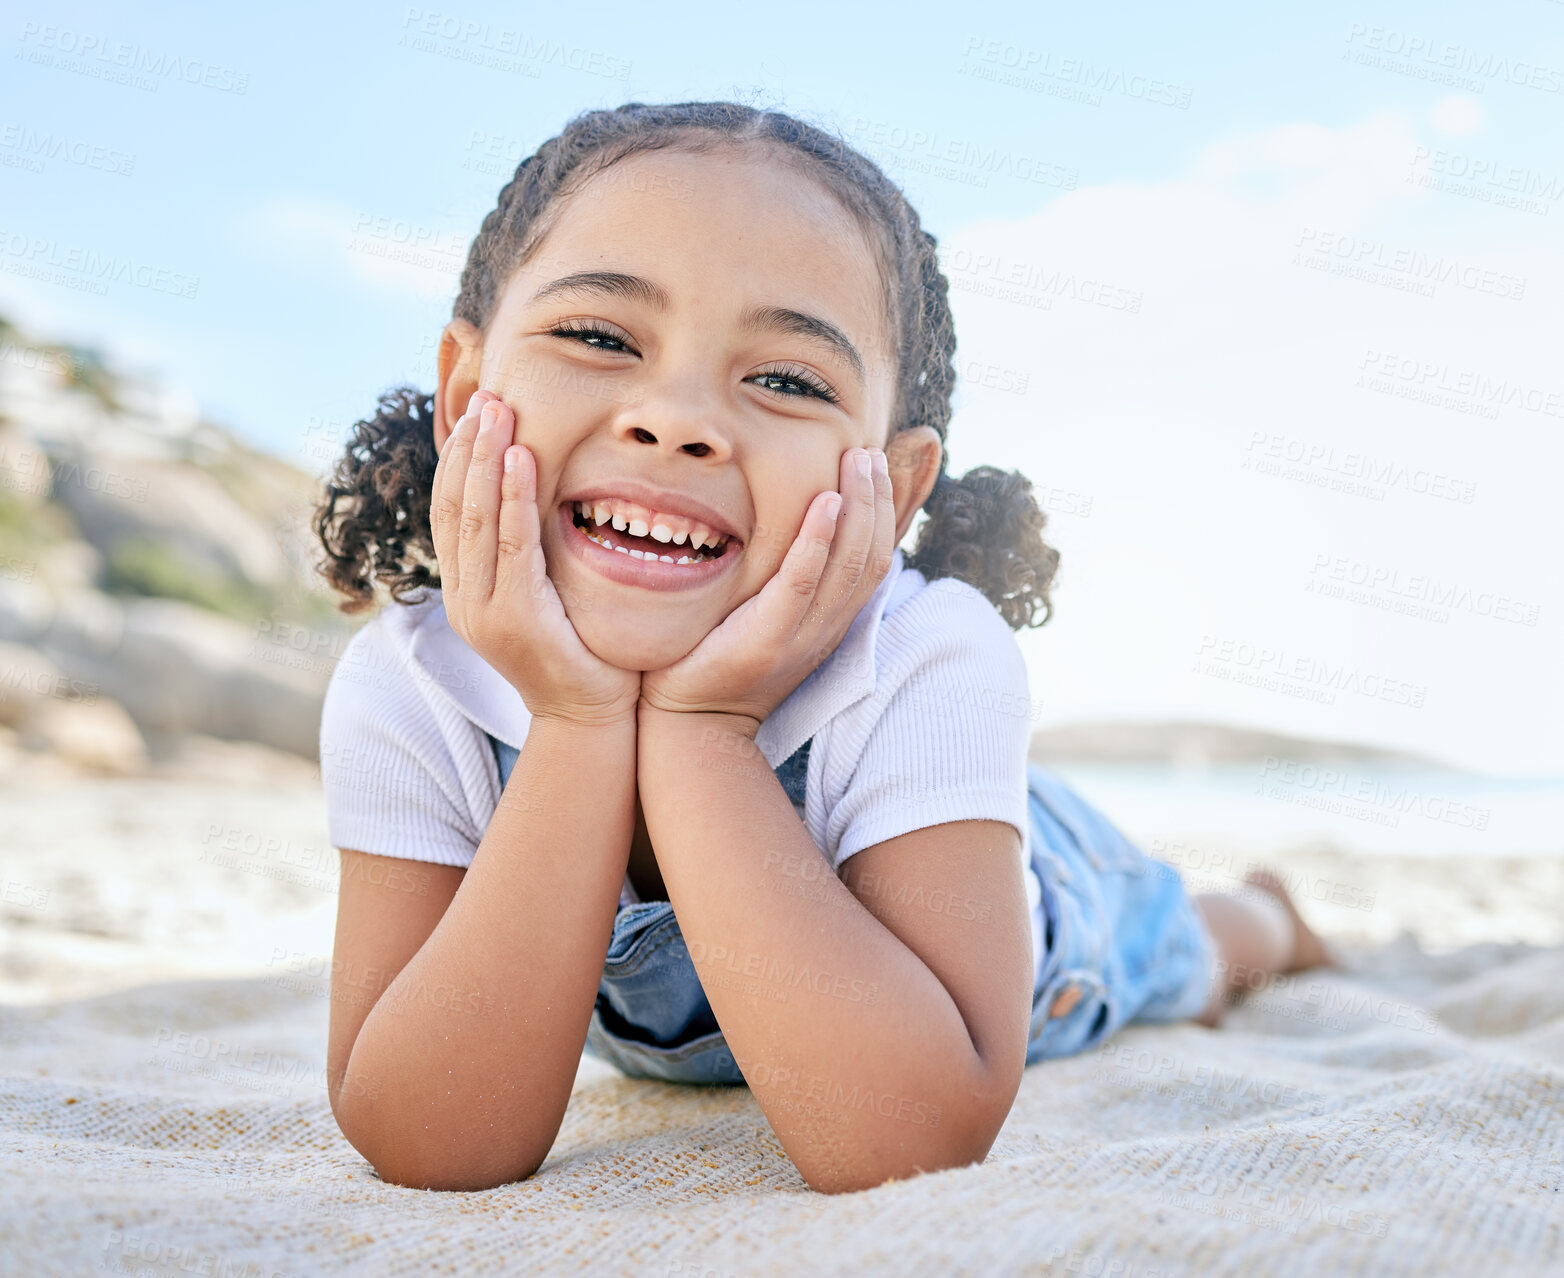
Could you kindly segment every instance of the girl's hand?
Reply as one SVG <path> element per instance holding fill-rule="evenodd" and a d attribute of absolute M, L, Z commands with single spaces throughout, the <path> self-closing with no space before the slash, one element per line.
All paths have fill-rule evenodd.
<path fill-rule="evenodd" d="M 755 596 L 743 603 L 678 663 L 642 676 L 642 704 L 672 712 L 719 712 L 749 717 L 757 726 L 838 646 L 849 626 L 889 570 L 894 548 L 895 515 L 891 484 L 883 451 L 853 448 L 844 452 L 840 465 L 840 492 L 819 493 L 807 509 L 802 527 L 778 571 Z"/>
<path fill-rule="evenodd" d="M 453 630 L 517 689 L 531 714 L 593 724 L 633 719 L 641 675 L 603 663 L 585 647 L 570 621 L 548 574 L 540 540 L 540 519 L 536 503 L 536 462 L 527 447 L 507 444 L 514 436 L 514 415 L 493 392 L 479 390 L 442 450 L 432 485 L 431 524 L 447 616 Z"/>

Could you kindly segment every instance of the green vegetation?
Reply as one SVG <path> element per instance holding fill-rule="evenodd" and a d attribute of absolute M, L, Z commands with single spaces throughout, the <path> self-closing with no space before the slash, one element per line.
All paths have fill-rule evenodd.
<path fill-rule="evenodd" d="M 49 345 L 42 348 L 60 357 L 65 363 L 64 379 L 67 386 L 84 391 L 94 397 L 108 412 L 119 412 L 122 408 L 119 380 L 107 366 L 100 352 L 95 349 L 77 347 L 70 345 Z"/>
<path fill-rule="evenodd" d="M 0 315 L 0 345 L 29 346 L 58 371 L 65 387 L 82 391 L 93 396 L 109 413 L 122 411 L 120 379 L 109 367 L 102 353 L 98 349 L 66 343 L 29 342 L 27 335 L 8 318 Z"/>
<path fill-rule="evenodd" d="M 168 542 L 142 538 L 124 538 L 111 547 L 106 556 L 104 589 L 112 594 L 145 596 L 182 600 L 243 621 L 271 611 L 273 599 L 241 580 L 194 561 Z"/>
<path fill-rule="evenodd" d="M 24 501 L 0 490 L 0 559 L 8 563 L 34 563 L 46 552 L 61 543 L 76 538 L 78 532 L 68 512 L 49 503 Z"/>
<path fill-rule="evenodd" d="M 335 597 L 315 574 L 299 572 L 277 589 L 257 586 L 182 547 L 177 535 L 150 532 L 134 536 L 105 536 L 98 548 L 104 562 L 98 587 L 112 595 L 177 599 L 248 624 L 261 617 L 322 630 L 351 625 L 335 607 Z M 213 449 L 199 449 L 180 463 L 205 472 L 288 546 L 316 543 L 308 528 L 313 505 L 319 496 L 320 481 L 279 458 L 248 448 L 215 423 L 203 423 L 228 442 Z M 49 465 L 38 446 L 19 442 L 0 429 L 0 447 L 12 468 L 0 473 L 0 562 L 15 576 L 20 564 L 36 570 L 37 579 L 48 583 L 47 557 L 60 545 L 86 539 L 65 505 L 41 495 L 49 492 Z M 124 413 L 122 381 L 98 350 L 71 344 L 34 341 L 9 319 L 0 314 L 0 345 L 29 347 L 28 358 L 57 378 L 62 399 L 75 392 L 92 396 L 112 418 Z M 36 497 L 24 488 L 34 464 L 38 468 Z"/>

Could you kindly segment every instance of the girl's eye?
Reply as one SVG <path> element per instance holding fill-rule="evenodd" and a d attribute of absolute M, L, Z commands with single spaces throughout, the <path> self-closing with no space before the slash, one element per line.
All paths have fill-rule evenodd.
<path fill-rule="evenodd" d="M 782 366 L 756 375 L 752 379 L 774 393 L 785 398 L 801 398 L 816 397 L 832 404 L 839 403 L 839 397 L 827 384 L 801 368 Z M 629 350 L 625 339 L 605 328 L 587 321 L 566 320 L 548 330 L 551 335 L 568 337 L 598 349 L 616 353 Z"/>
<path fill-rule="evenodd" d="M 785 397 L 817 397 L 831 404 L 838 403 L 838 397 L 832 389 L 822 381 L 801 369 L 784 367 L 756 374 L 753 380 L 761 384 L 769 384 L 765 388 Z M 803 388 L 802 392 L 795 390 L 779 390 L 775 383 Z"/>
<path fill-rule="evenodd" d="M 551 335 L 570 337 L 594 348 L 614 352 L 628 349 L 623 338 L 603 327 L 584 321 L 566 320 L 548 330 Z"/>

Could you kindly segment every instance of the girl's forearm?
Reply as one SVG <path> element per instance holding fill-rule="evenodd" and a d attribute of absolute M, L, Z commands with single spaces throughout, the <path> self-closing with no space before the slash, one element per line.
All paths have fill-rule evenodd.
<path fill-rule="evenodd" d="M 451 1189 L 488 1187 L 529 1176 L 548 1154 L 568 1103 L 609 944 L 633 832 L 636 734 L 634 721 L 594 727 L 535 718 L 494 816 L 452 902 L 422 947 L 383 993 L 358 1033 L 344 1076 L 342 1127 L 383 1178 L 402 1184 Z"/>
<path fill-rule="evenodd" d="M 689 952 L 733 1056 L 789 1156 L 812 1187 L 829 1191 L 865 1187 L 888 1179 L 982 1159 L 994 1135 L 970 1117 L 988 1071 L 952 998 L 931 970 L 842 884 L 809 836 L 752 738 L 755 724 L 724 715 L 670 713 L 641 707 L 638 775 L 644 818 Z"/>

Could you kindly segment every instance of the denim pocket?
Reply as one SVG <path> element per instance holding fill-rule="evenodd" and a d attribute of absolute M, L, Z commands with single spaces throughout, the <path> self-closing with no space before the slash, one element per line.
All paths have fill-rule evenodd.
<path fill-rule="evenodd" d="M 1082 967 L 1069 967 L 1058 970 L 1035 999 L 1026 1059 L 1028 1065 L 1044 1059 L 1074 1055 L 1094 1046 L 1118 1027 L 1117 1005 L 1114 993 L 1100 971 Z M 1049 1015 L 1056 1001 L 1074 992 L 1079 1000 L 1063 1015 Z"/>

